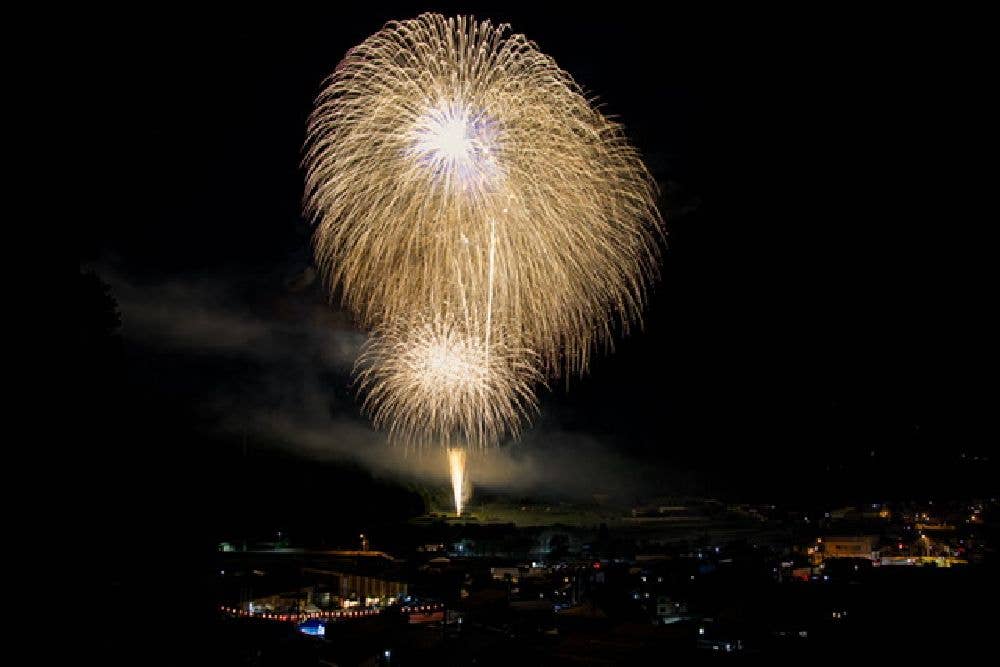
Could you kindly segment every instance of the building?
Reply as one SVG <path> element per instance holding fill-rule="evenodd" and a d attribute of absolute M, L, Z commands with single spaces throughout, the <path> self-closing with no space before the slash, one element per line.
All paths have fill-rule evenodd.
<path fill-rule="evenodd" d="M 877 550 L 878 537 L 873 535 L 858 535 L 856 536 L 830 536 L 817 538 L 815 543 L 807 549 L 807 554 L 811 556 L 813 564 L 818 564 L 829 558 L 857 558 L 875 560 L 879 557 Z"/>
<path fill-rule="evenodd" d="M 687 605 L 668 596 L 660 593 L 656 598 L 656 622 L 659 624 L 669 624 L 687 619 Z"/>
<path fill-rule="evenodd" d="M 380 576 L 373 576 L 357 573 L 314 568 L 304 568 L 303 572 L 314 577 L 317 581 L 317 585 L 310 588 L 314 593 L 309 601 L 324 609 L 323 603 L 327 600 L 353 601 L 362 606 L 379 606 L 390 604 L 408 594 L 408 587 L 406 582 L 388 577 L 384 574 Z"/>

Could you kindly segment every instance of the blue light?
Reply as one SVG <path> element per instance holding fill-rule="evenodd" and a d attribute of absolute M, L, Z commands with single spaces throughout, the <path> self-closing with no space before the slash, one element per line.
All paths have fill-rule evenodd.
<path fill-rule="evenodd" d="M 301 633 L 312 636 L 317 636 L 321 637 L 325 636 L 325 630 L 326 622 L 318 619 L 308 619 L 298 624 L 297 628 Z"/>

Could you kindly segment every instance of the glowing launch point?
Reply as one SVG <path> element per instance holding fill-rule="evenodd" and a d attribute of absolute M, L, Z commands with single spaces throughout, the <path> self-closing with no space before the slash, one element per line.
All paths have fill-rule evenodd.
<path fill-rule="evenodd" d="M 456 512 L 456 516 L 461 516 L 463 505 L 464 485 L 465 479 L 466 453 L 464 449 L 454 448 L 447 451 L 454 497 Z"/>

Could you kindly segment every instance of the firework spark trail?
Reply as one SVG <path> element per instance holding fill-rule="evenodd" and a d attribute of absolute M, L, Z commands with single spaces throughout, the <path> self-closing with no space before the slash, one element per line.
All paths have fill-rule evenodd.
<path fill-rule="evenodd" d="M 494 287 L 495 265 L 495 221 L 490 220 L 490 239 L 489 250 L 488 273 L 488 298 L 487 309 L 486 332 L 485 336 L 487 360 L 487 367 L 489 360 L 490 341 L 492 330 L 492 316 Z"/>
<path fill-rule="evenodd" d="M 461 516 L 464 502 L 465 486 L 466 458 L 466 453 L 464 449 L 460 448 L 452 448 L 447 450 L 447 455 L 448 459 L 455 506 L 457 516 Z"/>
<path fill-rule="evenodd" d="M 506 27 L 462 17 L 452 19 L 426 13 L 413 21 L 392 22 L 349 52 L 326 83 L 310 119 L 304 164 L 307 172 L 306 208 L 316 222 L 315 253 L 330 287 L 367 326 L 383 329 L 377 350 L 407 336 L 395 327 L 431 312 L 439 330 L 432 336 L 425 329 L 408 335 L 425 342 L 460 322 L 468 330 L 503 331 L 499 357 L 509 365 L 513 351 L 526 350 L 546 375 L 585 371 L 593 349 L 609 343 L 616 322 L 625 330 L 637 320 L 658 261 L 656 239 L 661 230 L 652 179 L 620 127 L 593 108 L 572 78 L 522 35 L 509 35 Z M 483 346 L 483 362 L 493 370 L 493 338 Z M 443 427 L 417 420 L 439 433 Z M 390 409 L 377 410 L 386 421 Z"/>

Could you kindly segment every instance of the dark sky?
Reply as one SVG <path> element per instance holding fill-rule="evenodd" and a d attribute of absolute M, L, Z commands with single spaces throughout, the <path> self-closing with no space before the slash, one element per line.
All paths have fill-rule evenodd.
<path fill-rule="evenodd" d="M 460 7 L 483 18 L 507 21 L 534 40 L 623 122 L 663 189 L 669 239 L 643 331 L 629 336 L 585 378 L 542 394 L 542 415 L 523 441 L 504 454 L 516 475 L 542 468 L 525 492 L 564 483 L 568 494 L 584 495 L 596 478 L 582 474 L 573 485 L 564 474 L 591 465 L 609 471 L 604 485 L 661 494 L 698 492 L 740 499 L 943 494 L 991 484 L 996 459 L 982 465 L 996 440 L 995 205 L 986 203 L 996 148 L 986 25 L 974 18 L 837 12 L 655 15 L 643 8 L 557 10 L 537 4 L 524 9 Z M 131 17 L 120 32 L 95 41 L 89 103 L 93 103 L 98 208 L 78 224 L 80 263 L 107 283 L 122 312 L 122 358 L 85 369 L 113 392 L 91 414 L 91 425 L 111 442 L 94 462 L 114 484 L 173 493 L 174 482 L 229 491 L 248 487 L 315 499 L 351 476 L 391 487 L 392 467 L 379 468 L 383 445 L 368 431 L 349 386 L 349 368 L 361 336 L 346 316 L 325 305 L 318 286 L 295 287 L 309 263 L 309 230 L 301 215 L 300 148 L 312 97 L 347 49 L 391 19 L 414 16 L 424 7 L 274 16 L 260 11 L 227 16 L 151 14 Z M 262 462 L 232 464 L 245 438 Z M 85 322 L 95 303 L 86 287 L 80 302 Z"/>

